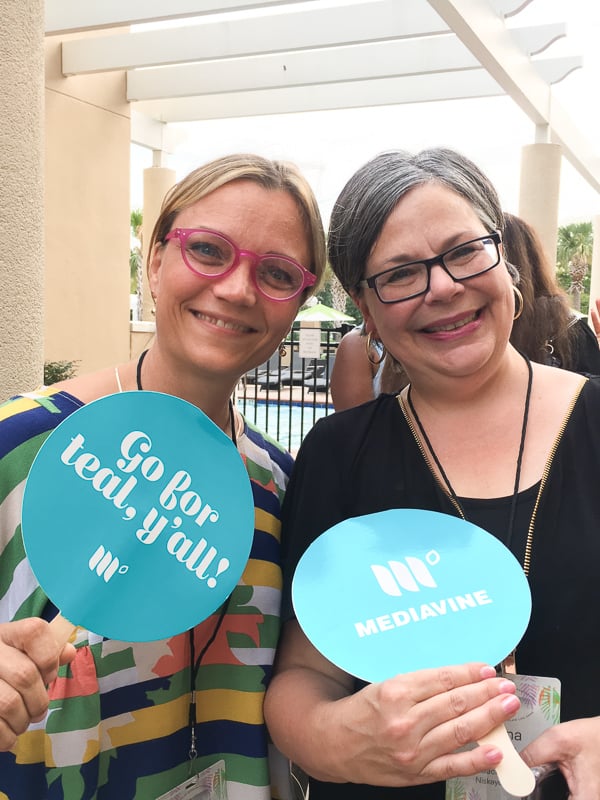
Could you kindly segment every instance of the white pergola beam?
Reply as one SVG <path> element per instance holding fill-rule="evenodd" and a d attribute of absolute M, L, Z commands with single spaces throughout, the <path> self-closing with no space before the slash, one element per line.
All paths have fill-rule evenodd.
<path fill-rule="evenodd" d="M 550 88 L 534 70 L 530 61 L 516 45 L 504 23 L 487 5 L 479 0 L 427 0 L 430 4 L 441 16 L 481 64 L 498 82 L 536 124 L 547 122 L 550 108 Z"/>
<path fill-rule="evenodd" d="M 258 19 L 231 20 L 227 22 L 206 22 L 181 28 L 84 38 L 62 43 L 62 72 L 68 75 L 166 65 L 326 47 L 373 41 L 448 33 L 448 28 L 426 2 L 416 5 L 390 0 L 372 0 L 339 7 L 321 7 L 307 10 L 291 9 L 285 15 L 275 14 Z"/>
<path fill-rule="evenodd" d="M 104 0 L 97 2 L 90 0 L 46 0 L 45 15 L 45 31 L 47 35 L 78 32 L 190 17 L 207 14 L 236 11 L 306 2 L 313 2 L 317 0 L 171 0 L 167 3 L 163 0 Z"/>
<path fill-rule="evenodd" d="M 542 52 L 557 40 L 566 36 L 566 25 L 563 23 L 555 23 L 519 28 L 511 28 L 510 33 L 519 47 L 526 53 L 530 55 L 534 55 Z"/>
<path fill-rule="evenodd" d="M 127 74 L 127 99 L 132 102 L 139 101 L 258 90 L 346 82 L 360 82 L 378 78 L 450 72 L 454 74 L 464 70 L 476 69 L 481 65 L 453 34 L 439 37 L 373 43 L 306 52 L 297 52 L 177 66 L 167 69 L 162 68 L 135 70 Z M 548 75 L 561 78 L 574 66 L 571 59 L 565 67 L 558 58 L 545 67 Z"/>
<path fill-rule="evenodd" d="M 492 6 L 498 14 L 504 17 L 508 17 L 517 14 L 532 2 L 532 0 L 489 0 Z"/>
<path fill-rule="evenodd" d="M 560 145 L 565 156 L 586 181 L 596 189 L 600 193 L 600 160 L 597 147 L 593 147 L 589 140 L 585 137 L 573 122 L 572 116 L 555 100 L 552 109 L 552 120 L 550 126 L 550 141 Z"/>
<path fill-rule="evenodd" d="M 165 153 L 174 153 L 181 142 L 185 139 L 185 135 L 181 130 L 132 109 L 131 114 L 131 131 L 130 136 L 132 143 L 144 146 L 156 152 Z"/>
<path fill-rule="evenodd" d="M 561 144 L 566 157 L 593 187 L 600 192 L 600 159 L 560 106 L 549 85 L 582 64 L 579 59 L 558 59 L 548 62 L 530 59 L 566 32 L 563 25 L 543 25 L 532 31 L 508 29 L 503 18 L 516 14 L 531 0 L 428 0 L 422 3 L 405 0 L 170 0 L 166 11 L 165 0 L 47 0 L 47 32 L 90 30 L 195 16 L 191 25 L 76 39 L 63 43 L 63 72 L 70 75 L 117 70 L 129 72 L 129 98 L 148 98 L 135 107 L 150 110 L 157 120 L 167 120 L 277 113 L 287 110 L 354 107 L 507 93 L 540 129 L 548 129 L 548 139 Z M 455 35 L 466 50 L 447 44 Z M 159 135 L 157 131 L 143 134 L 150 140 Z M 421 36 L 437 37 L 433 45 Z"/>
<path fill-rule="evenodd" d="M 567 56 L 554 59 L 539 59 L 532 62 L 534 69 L 547 84 L 554 84 L 561 81 L 575 70 L 583 67 L 583 59 L 579 56 Z"/>
<path fill-rule="evenodd" d="M 503 22 L 482 0 L 427 0 L 475 56 L 479 62 L 536 125 L 549 125 L 551 140 L 562 145 L 565 157 L 596 190 L 600 192 L 600 160 L 589 142 L 571 125 L 559 102 L 552 94 L 550 87 L 538 74 L 530 61 L 515 44 Z"/>
<path fill-rule="evenodd" d="M 329 110 L 445 100 L 452 98 L 471 98 L 504 95 L 503 89 L 482 69 L 458 73 L 443 73 L 374 79 L 358 82 L 350 82 L 258 90 L 251 92 L 235 92 L 156 101 L 141 101 L 134 106 L 138 111 L 166 122 L 175 122 L 242 117 L 321 110 Z"/>
<path fill-rule="evenodd" d="M 479 66 L 476 60 L 456 38 L 450 35 L 445 37 L 372 43 L 313 51 L 305 51 L 178 66 L 167 69 L 162 68 L 135 70 L 127 74 L 127 100 L 134 101 L 189 96 L 317 84 L 367 80 L 376 77 L 473 69 Z"/>

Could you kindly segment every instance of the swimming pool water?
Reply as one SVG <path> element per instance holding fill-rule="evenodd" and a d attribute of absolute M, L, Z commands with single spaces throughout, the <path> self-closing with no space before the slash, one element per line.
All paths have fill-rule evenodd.
<path fill-rule="evenodd" d="M 281 443 L 286 449 L 296 452 L 300 446 L 302 440 L 317 420 L 333 412 L 333 407 L 324 405 L 282 404 L 249 400 L 238 402 L 238 407 L 245 415 L 248 421 L 253 423 L 259 428 Z"/>

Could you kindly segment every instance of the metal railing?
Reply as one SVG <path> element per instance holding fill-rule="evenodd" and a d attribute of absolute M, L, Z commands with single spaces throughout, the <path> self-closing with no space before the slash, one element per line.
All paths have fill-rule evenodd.
<path fill-rule="evenodd" d="M 279 442 L 287 449 L 295 453 L 305 435 L 320 417 L 334 412 L 329 384 L 336 351 L 344 328 L 320 328 L 321 340 L 319 358 L 300 358 L 300 329 L 294 328 L 283 345 L 284 353 L 276 352 L 268 361 L 243 376 L 236 390 L 235 403 L 246 418 Z"/>

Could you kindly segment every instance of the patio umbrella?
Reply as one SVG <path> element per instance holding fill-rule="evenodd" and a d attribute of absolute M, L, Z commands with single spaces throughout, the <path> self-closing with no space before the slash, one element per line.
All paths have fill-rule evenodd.
<path fill-rule="evenodd" d="M 299 311 L 295 319 L 297 321 L 342 322 L 349 322 L 354 321 L 352 317 L 331 307 L 325 305 L 321 303 L 303 308 Z"/>

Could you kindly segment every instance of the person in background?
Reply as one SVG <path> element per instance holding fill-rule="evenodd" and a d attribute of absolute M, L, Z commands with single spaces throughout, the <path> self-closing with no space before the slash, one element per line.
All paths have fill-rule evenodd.
<path fill-rule="evenodd" d="M 338 346 L 330 380 L 330 389 L 333 403 L 336 411 L 342 410 L 369 400 L 381 392 L 381 377 L 384 359 L 381 350 L 371 338 L 365 334 L 363 325 L 359 325 L 343 336 Z"/>
<path fill-rule="evenodd" d="M 514 323 L 511 338 L 512 344 L 534 361 L 589 374 L 600 374 L 600 350 L 596 335 L 584 317 L 578 314 L 571 308 L 568 297 L 556 280 L 555 271 L 544 254 L 543 247 L 534 228 L 521 218 L 509 213 L 504 213 L 503 243 L 505 259 L 517 268 L 519 275 L 518 287 L 523 299 L 522 310 Z"/>
<path fill-rule="evenodd" d="M 474 163 L 452 149 L 436 148 L 415 155 L 402 151 L 383 152 L 359 169 L 349 180 L 333 208 L 328 239 L 329 261 L 338 279 L 360 308 L 366 328 L 404 368 L 410 382 L 397 396 L 388 394 L 318 421 L 302 442 L 284 503 L 282 532 L 285 549 L 283 627 L 274 674 L 264 706 L 274 744 L 310 776 L 310 800 L 443 800 L 445 779 L 492 769 L 503 756 L 487 744 L 460 751 L 516 712 L 518 701 L 501 682 L 479 680 L 481 665 L 470 664 L 404 674 L 368 686 L 329 662 L 310 643 L 294 617 L 290 589 L 295 566 L 314 538 L 343 520 L 395 508 L 427 509 L 466 519 L 498 537 L 522 564 L 533 594 L 529 626 L 516 649 L 516 669 L 522 675 L 558 677 L 562 685 L 562 723 L 546 730 L 521 753 L 529 766 L 558 762 L 574 800 L 600 798 L 600 700 L 597 689 L 597 664 L 600 657 L 600 601 L 598 520 L 600 516 L 600 381 L 532 361 L 509 342 L 520 304 L 517 272 L 504 258 L 501 208 L 495 188 Z"/>
<path fill-rule="evenodd" d="M 103 800 L 153 800 L 176 789 L 223 760 L 228 800 L 264 800 L 279 795 L 270 775 L 263 703 L 278 635 L 281 573 L 279 550 L 280 507 L 293 460 L 278 444 L 247 423 L 229 399 L 241 375 L 265 361 L 283 340 L 303 302 L 316 287 L 325 267 L 325 238 L 315 196 L 294 165 L 242 154 L 224 157 L 195 170 L 168 192 L 150 240 L 148 278 L 156 309 L 156 335 L 151 347 L 138 359 L 10 400 L 0 411 L 0 557 L 2 580 L 0 603 L 0 773 L 0 796 L 9 800 Z M 197 406 L 235 442 L 252 482 L 256 525 L 250 558 L 237 587 L 220 609 L 191 632 L 146 644 L 111 641 L 84 629 L 62 651 L 54 641 L 48 622 L 57 612 L 35 580 L 24 553 L 20 530 L 20 499 L 29 467 L 44 439 L 71 412 L 110 393 L 143 389 L 172 394 Z M 190 718 L 192 680 L 197 714 Z M 61 520 L 48 519 L 48 536 Z M 197 756 L 189 760 L 193 734 Z"/>
<path fill-rule="evenodd" d="M 393 393 L 399 391 L 406 383 L 406 376 L 400 363 L 387 355 L 380 341 L 365 333 L 364 326 L 360 325 L 343 336 L 339 344 L 331 374 L 330 387 L 333 404 L 336 411 L 340 411 L 373 399 L 381 393 Z"/>
<path fill-rule="evenodd" d="M 533 227 L 517 216 L 506 212 L 503 216 L 503 245 L 505 259 L 517 268 L 519 276 L 518 286 L 522 299 L 519 313 L 514 322 L 510 339 L 512 344 L 532 360 L 586 374 L 600 375 L 600 348 L 598 344 L 600 333 L 600 299 L 591 311 L 593 331 L 584 316 L 578 314 L 571 308 L 568 296 L 557 282 L 554 271 L 545 255 L 539 238 Z M 353 331 L 342 338 L 332 372 L 331 383 L 332 399 L 337 412 L 374 398 L 381 392 L 398 392 L 407 384 L 407 377 L 400 363 L 385 354 L 372 337 L 367 340 L 359 338 Z"/>

